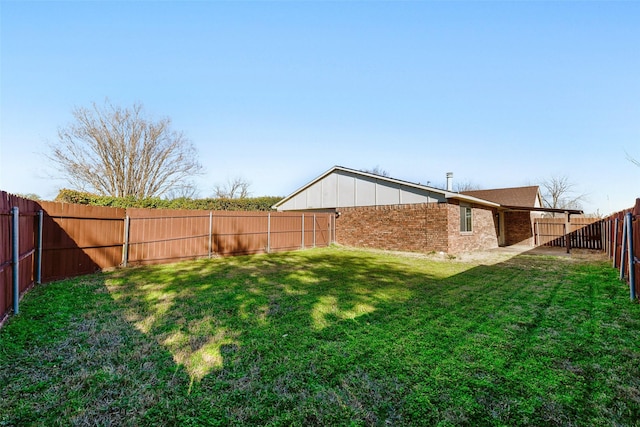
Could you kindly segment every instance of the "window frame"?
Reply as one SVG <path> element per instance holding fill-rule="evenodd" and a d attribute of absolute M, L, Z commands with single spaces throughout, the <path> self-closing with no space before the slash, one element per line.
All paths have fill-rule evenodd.
<path fill-rule="evenodd" d="M 460 204 L 460 234 L 473 234 L 473 210 L 471 206 L 467 204 Z"/>

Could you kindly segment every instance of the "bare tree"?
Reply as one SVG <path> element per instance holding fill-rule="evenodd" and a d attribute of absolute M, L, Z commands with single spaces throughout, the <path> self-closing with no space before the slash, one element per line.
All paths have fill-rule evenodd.
<path fill-rule="evenodd" d="M 544 207 L 555 209 L 581 209 L 581 202 L 585 201 L 587 195 L 578 193 L 574 190 L 575 184 L 571 182 L 567 176 L 553 176 L 553 177 L 543 180 L 541 184 L 542 188 L 542 195 Z"/>
<path fill-rule="evenodd" d="M 385 177 L 389 177 L 390 176 L 388 172 L 380 167 L 381 166 L 377 165 L 374 168 L 370 169 L 365 169 L 361 170 L 362 172 L 369 173 Z"/>
<path fill-rule="evenodd" d="M 76 107 L 71 111 L 75 121 L 58 131 L 58 142 L 51 145 L 52 152 L 49 156 L 72 186 L 84 191 L 119 197 L 132 196 L 138 198 L 161 196 L 184 185 L 185 180 L 201 172 L 202 168 L 198 161 L 195 148 L 183 134 L 172 130 L 170 119 L 164 118 L 156 121 L 145 118 L 142 105 L 138 103 L 129 108 L 116 107 L 107 100 L 102 107 L 93 102 L 92 108 Z"/>
<path fill-rule="evenodd" d="M 39 201 L 43 199 L 37 194 L 35 193 L 16 193 L 15 195 L 22 198 L 31 200 L 35 201 Z"/>
<path fill-rule="evenodd" d="M 196 199 L 199 194 L 198 188 L 191 182 L 185 182 L 185 183 L 175 187 L 165 193 L 165 197 L 170 200 L 179 199 Z"/>
<path fill-rule="evenodd" d="M 226 183 L 222 184 L 216 184 L 214 188 L 214 197 L 219 198 L 227 198 L 231 199 L 238 198 L 246 198 L 250 195 L 249 188 L 251 183 L 241 177 L 229 178 Z"/>
<path fill-rule="evenodd" d="M 480 190 L 481 186 L 471 182 L 472 181 L 466 181 L 457 183 L 459 182 L 454 183 L 454 191 L 458 192 L 459 193 L 467 191 L 471 191 Z"/>

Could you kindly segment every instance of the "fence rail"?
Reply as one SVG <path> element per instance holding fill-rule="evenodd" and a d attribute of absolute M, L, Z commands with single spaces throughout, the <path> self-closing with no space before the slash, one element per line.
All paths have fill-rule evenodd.
<path fill-rule="evenodd" d="M 329 245 L 335 233 L 335 224 L 332 213 L 241 212 L 133 209 L 125 209 L 50 202 L 37 202 L 0 192 L 0 231 L 2 238 L 0 249 L 0 326 L 12 310 L 16 311 L 18 298 L 38 281 L 44 282 L 91 273 L 102 269 L 130 265 L 166 263 L 195 258 L 283 251 Z M 18 231 L 16 240 L 12 236 L 14 229 Z M 18 227 L 13 227 L 13 221 L 17 221 Z"/>

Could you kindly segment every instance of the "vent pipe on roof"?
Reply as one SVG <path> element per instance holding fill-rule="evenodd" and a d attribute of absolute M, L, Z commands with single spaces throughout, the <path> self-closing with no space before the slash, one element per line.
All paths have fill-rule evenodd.
<path fill-rule="evenodd" d="M 450 192 L 454 191 L 453 190 L 453 173 L 451 172 L 447 172 L 446 175 L 446 190 Z"/>

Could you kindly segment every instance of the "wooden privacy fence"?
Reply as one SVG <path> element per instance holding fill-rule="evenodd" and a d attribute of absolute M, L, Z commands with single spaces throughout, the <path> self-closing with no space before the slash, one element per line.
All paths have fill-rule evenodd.
<path fill-rule="evenodd" d="M 214 254 L 224 256 L 282 251 L 330 245 L 333 232 L 333 215 L 325 213 L 238 212 L 224 211 L 152 210 L 146 209 L 128 209 L 125 221 L 125 247 L 122 264 L 145 264 L 171 262 L 186 258 L 209 257 Z"/>
<path fill-rule="evenodd" d="M 37 202 L 0 192 L 0 229 L 2 241 L 0 248 L 0 325 L 11 310 L 17 311 L 17 301 L 33 284 L 90 273 L 106 268 L 131 265 L 165 263 L 204 257 L 265 253 L 315 247 L 328 246 L 335 237 L 335 221 L 332 213 L 296 213 L 126 209 L 47 202 Z"/>
<path fill-rule="evenodd" d="M 571 217 L 568 221 L 566 217 L 560 218 L 538 218 L 534 219 L 534 237 L 536 246 L 547 246 L 586 249 L 603 250 L 603 226 L 601 220 L 597 218 Z"/>

